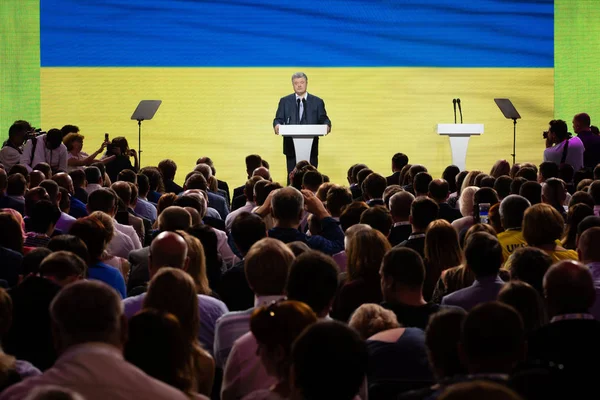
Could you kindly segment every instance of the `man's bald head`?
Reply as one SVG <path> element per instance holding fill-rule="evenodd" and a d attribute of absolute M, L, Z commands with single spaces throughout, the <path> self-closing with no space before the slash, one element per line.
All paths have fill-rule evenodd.
<path fill-rule="evenodd" d="M 162 232 L 151 243 L 149 255 L 149 272 L 151 277 L 162 267 L 166 266 L 181 269 L 186 269 L 188 260 L 187 256 L 188 248 L 185 239 L 178 234 L 173 232 Z"/>
<path fill-rule="evenodd" d="M 395 194 L 390 198 L 390 211 L 394 222 L 408 221 L 410 216 L 411 206 L 415 198 L 410 192 L 406 191 L 402 191 Z"/>
<path fill-rule="evenodd" d="M 158 229 L 161 231 L 167 231 L 186 230 L 190 227 L 192 222 L 190 213 L 182 207 L 176 206 L 170 206 L 165 209 L 158 217 Z"/>
<path fill-rule="evenodd" d="M 593 279 L 588 267 L 579 262 L 573 261 L 562 261 L 555 264 L 546 272 L 543 282 L 544 291 L 547 301 L 550 316 L 575 313 L 587 313 L 594 303 L 596 298 Z"/>
<path fill-rule="evenodd" d="M 259 167 L 254 170 L 252 175 L 255 176 L 259 176 L 266 180 L 271 181 L 271 178 L 270 173 L 268 169 L 264 167 Z"/>
<path fill-rule="evenodd" d="M 60 173 L 55 174 L 52 176 L 52 180 L 56 182 L 58 186 L 63 188 L 67 190 L 71 196 L 74 192 L 74 190 L 72 178 L 68 174 L 64 172 L 60 172 Z"/>
<path fill-rule="evenodd" d="M 429 197 L 438 203 L 442 203 L 446 201 L 449 195 L 449 185 L 447 181 L 443 179 L 434 179 L 429 183 L 428 190 Z"/>
<path fill-rule="evenodd" d="M 195 166 L 194 171 L 201 173 L 208 182 L 209 179 L 212 175 L 212 170 L 209 165 L 201 163 Z"/>
<path fill-rule="evenodd" d="M 585 264 L 593 262 L 600 262 L 600 246 L 596 245 L 600 242 L 600 227 L 593 227 L 584 231 L 582 235 L 579 238 L 578 245 L 578 249 L 579 259 Z"/>

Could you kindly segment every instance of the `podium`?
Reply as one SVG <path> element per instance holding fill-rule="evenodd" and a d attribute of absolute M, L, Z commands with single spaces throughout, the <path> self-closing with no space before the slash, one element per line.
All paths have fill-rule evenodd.
<path fill-rule="evenodd" d="M 289 137 L 293 139 L 296 156 L 296 162 L 305 160 L 310 162 L 311 151 L 314 137 L 325 136 L 327 132 L 328 125 L 325 124 L 321 125 L 279 125 L 279 135 L 285 137 Z"/>
<path fill-rule="evenodd" d="M 437 133 L 440 135 L 445 135 L 449 137 L 452 154 L 452 163 L 457 166 L 458 166 L 461 171 L 466 170 L 466 158 L 469 140 L 471 136 L 477 136 L 484 133 L 484 124 L 437 124 Z"/>

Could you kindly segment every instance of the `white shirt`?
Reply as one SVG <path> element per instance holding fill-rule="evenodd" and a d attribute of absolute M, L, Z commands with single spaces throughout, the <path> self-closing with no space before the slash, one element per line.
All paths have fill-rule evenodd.
<path fill-rule="evenodd" d="M 574 172 L 580 170 L 583 166 L 583 159 L 585 148 L 581 140 L 577 137 L 574 137 L 568 140 L 569 144 L 565 161 L 565 163 L 570 165 L 574 168 Z M 544 162 L 549 161 L 554 163 L 560 166 L 564 147 L 566 140 L 558 144 L 544 150 Z"/>
<path fill-rule="evenodd" d="M 225 221 L 226 230 L 229 232 L 231 231 L 232 224 L 234 220 L 237 216 L 243 212 L 252 212 L 252 211 L 256 205 L 254 202 L 251 202 L 247 201 L 245 205 L 229 213 L 226 218 Z"/>
<path fill-rule="evenodd" d="M 88 194 L 88 195 L 97 190 L 102 189 L 102 185 L 93 183 L 88 183 L 87 187 L 85 189 Z"/>
<path fill-rule="evenodd" d="M 65 234 L 69 232 L 71 227 L 76 220 L 77 219 L 63 212 L 61 212 L 61 215 L 59 219 L 56 224 L 55 228 L 60 230 L 61 231 Z"/>
<path fill-rule="evenodd" d="M 124 360 L 121 351 L 111 345 L 100 343 L 87 343 L 82 345 L 72 346 L 63 353 L 52 367 L 39 376 L 31 377 L 5 390 L 0 396 L 2 400 L 14 400 L 26 398 L 29 392 L 38 387 L 48 385 L 53 385 L 73 390 L 81 395 L 87 400 L 99 400 L 160 399 L 187 400 L 187 396 L 178 390 L 145 374 L 142 370 Z"/>
<path fill-rule="evenodd" d="M 10 146 L 4 146 L 0 151 L 0 162 L 4 167 L 7 173 L 8 173 L 13 166 L 20 163 L 21 156 L 21 152 L 15 148 Z"/>
<path fill-rule="evenodd" d="M 110 255 L 127 259 L 131 251 L 135 250 L 134 245 L 130 237 L 122 233 L 118 230 L 114 228 L 114 233 L 113 237 L 107 246 L 106 250 Z"/>
<path fill-rule="evenodd" d="M 115 220 L 113 220 L 114 228 L 129 237 L 133 243 L 134 249 L 138 249 L 143 248 L 141 244 L 140 239 L 135 230 L 132 226 L 124 225 L 123 225 L 119 223 Z M 118 254 L 114 254 L 110 253 L 113 255 L 117 255 Z M 127 257 L 122 257 L 125 258 Z"/>
<path fill-rule="evenodd" d="M 34 155 L 32 160 L 32 146 L 33 148 L 32 140 L 28 140 L 24 147 L 23 153 L 21 156 L 20 163 L 24 165 L 30 173 L 33 167 L 42 162 L 46 162 L 54 169 L 58 169 L 67 173 L 68 168 L 67 161 L 67 149 L 65 145 L 61 143 L 59 147 L 53 150 L 46 149 L 46 135 L 42 135 L 38 137 Z"/>
<path fill-rule="evenodd" d="M 215 233 L 218 241 L 217 245 L 217 249 L 223 260 L 227 265 L 229 267 L 235 264 L 239 259 L 233 252 L 230 247 L 228 243 L 228 238 L 226 233 L 218 229 L 211 227 Z"/>
<path fill-rule="evenodd" d="M 214 354 L 216 366 L 222 368 L 225 366 L 227 359 L 236 340 L 251 330 L 249 325 L 251 316 L 255 308 L 264 305 L 268 305 L 272 302 L 285 298 L 282 294 L 277 296 L 260 296 L 255 299 L 255 306 L 247 310 L 243 311 L 230 312 L 224 315 L 217 321 L 215 331 Z"/>

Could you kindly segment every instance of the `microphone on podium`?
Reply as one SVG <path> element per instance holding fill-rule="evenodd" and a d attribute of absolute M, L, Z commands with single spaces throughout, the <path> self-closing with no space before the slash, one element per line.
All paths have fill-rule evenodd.
<path fill-rule="evenodd" d="M 456 125 L 457 121 L 457 111 L 456 106 L 457 108 L 457 100 L 455 99 L 453 99 L 454 116 L 454 122 Z"/>
<path fill-rule="evenodd" d="M 461 102 L 460 98 L 458 98 L 456 99 L 459 110 L 460 115 L 461 125 L 463 122 L 463 118 L 462 113 Z"/>

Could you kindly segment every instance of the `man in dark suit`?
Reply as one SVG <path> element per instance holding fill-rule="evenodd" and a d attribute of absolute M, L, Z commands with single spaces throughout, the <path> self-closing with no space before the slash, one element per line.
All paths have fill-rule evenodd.
<path fill-rule="evenodd" d="M 302 72 L 298 72 L 292 75 L 292 82 L 295 93 L 291 94 L 280 99 L 273 125 L 275 133 L 279 135 L 279 126 L 286 124 L 328 124 L 327 132 L 329 133 L 331 129 L 331 122 L 328 118 L 323 100 L 316 96 L 307 94 L 307 76 Z M 283 151 L 286 156 L 288 176 L 294 168 L 297 162 L 296 157 L 293 139 L 286 137 L 283 144 Z M 313 166 L 318 167 L 318 137 L 314 138 L 311 151 L 310 162 Z"/>
<path fill-rule="evenodd" d="M 409 219 L 410 219 L 411 206 L 415 198 L 412 194 L 406 191 L 402 191 L 395 194 L 390 198 L 390 210 L 394 224 L 390 232 L 388 239 L 391 245 L 395 246 L 407 240 L 411 233 L 412 229 Z"/>
<path fill-rule="evenodd" d="M 411 233 L 407 240 L 394 247 L 407 247 L 416 251 L 424 258 L 425 233 L 428 226 L 431 222 L 437 219 L 439 208 L 434 201 L 426 197 L 419 197 L 414 200 L 411 205 L 411 210 L 409 219 L 412 229 Z"/>
<path fill-rule="evenodd" d="M 438 204 L 439 208 L 439 218 L 447 221 L 451 223 L 455 220 L 462 217 L 460 211 L 450 206 L 447 202 L 449 195 L 449 183 L 443 179 L 435 179 L 429 183 L 428 189 L 429 191 L 428 196 Z"/>
<path fill-rule="evenodd" d="M 371 173 L 364 181 L 362 185 L 364 189 L 364 197 L 369 207 L 380 206 L 385 206 L 383 199 L 383 194 L 386 188 L 386 179 L 381 175 L 375 173 Z"/>
<path fill-rule="evenodd" d="M 396 185 L 400 185 L 400 174 L 403 167 L 408 164 L 409 159 L 405 154 L 401 153 L 396 153 L 392 158 L 392 175 L 386 177 L 387 186 Z"/>

